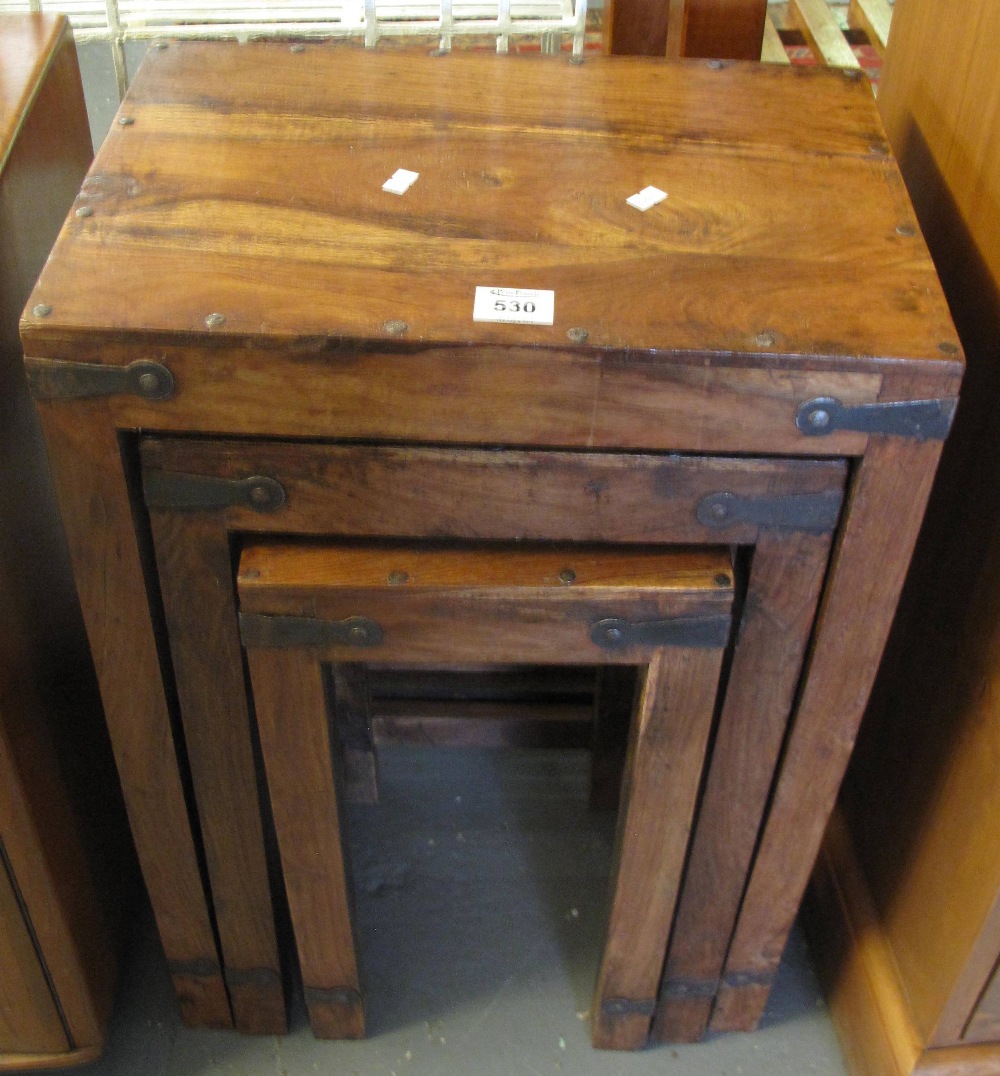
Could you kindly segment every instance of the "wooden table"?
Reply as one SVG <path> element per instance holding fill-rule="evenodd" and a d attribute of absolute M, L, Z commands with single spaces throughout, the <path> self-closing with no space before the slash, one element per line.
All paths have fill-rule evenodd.
<path fill-rule="evenodd" d="M 22 327 L 135 836 L 178 991 L 192 1022 L 225 1024 L 232 1009 L 243 1030 L 281 1030 L 284 1016 L 233 595 L 233 556 L 246 532 L 741 545 L 746 566 L 742 619 L 683 889 L 658 1022 L 661 1035 L 698 1037 L 719 994 L 725 1021 L 746 1025 L 762 1005 L 837 790 L 892 617 L 963 371 L 957 339 L 866 85 L 850 75 L 734 64 L 377 53 L 327 45 L 169 43 L 150 51 L 31 300 Z M 476 287 L 554 291 L 552 325 L 473 320 Z M 217 953 L 182 783 L 189 763 L 221 945 Z M 397 167 L 420 173 L 405 195 L 381 190 Z M 649 184 L 668 198 L 644 213 L 625 202 Z M 490 317 L 500 305 L 526 296 L 490 295 Z"/>

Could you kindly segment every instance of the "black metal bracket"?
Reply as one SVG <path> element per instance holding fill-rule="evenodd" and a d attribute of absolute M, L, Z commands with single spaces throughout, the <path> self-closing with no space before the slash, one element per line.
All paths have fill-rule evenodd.
<path fill-rule="evenodd" d="M 919 441 L 944 439 L 949 432 L 957 403 L 957 399 L 939 399 L 872 403 L 847 407 L 835 398 L 819 397 L 803 403 L 796 412 L 796 426 L 803 433 L 810 436 L 823 436 L 839 430 L 909 437 Z"/>
<path fill-rule="evenodd" d="M 707 495 L 699 501 L 696 511 L 697 518 L 703 525 L 716 529 L 724 529 L 743 524 L 820 534 L 832 532 L 838 520 L 843 498 L 841 490 L 829 490 L 817 493 L 764 496 L 745 496 L 723 491 Z"/>
<path fill-rule="evenodd" d="M 637 1016 L 652 1017 L 655 1013 L 657 1004 L 656 999 L 634 999 L 619 997 L 611 997 L 602 1002 L 601 1010 L 604 1015 L 611 1018 Z"/>
<path fill-rule="evenodd" d="M 279 648 L 314 647 L 334 644 L 341 644 L 364 648 L 380 645 L 383 639 L 383 630 L 376 621 L 360 616 L 354 616 L 338 621 L 328 621 L 308 617 L 241 613 L 239 618 L 242 638 L 246 646 L 274 649 Z"/>
<path fill-rule="evenodd" d="M 624 649 L 631 646 L 670 646 L 711 649 L 724 647 L 728 641 L 730 630 L 730 617 L 720 616 L 683 617 L 659 621 L 632 622 L 618 617 L 606 618 L 596 622 L 591 626 L 590 639 L 603 649 L 613 651 Z"/>
<path fill-rule="evenodd" d="M 257 475 L 239 479 L 232 479 L 149 469 L 143 473 L 144 498 L 148 507 L 154 509 L 197 510 L 213 510 L 228 507 L 245 507 L 261 512 L 273 512 L 285 504 L 286 494 L 281 484 L 273 478 Z"/>
<path fill-rule="evenodd" d="M 175 389 L 175 380 L 166 366 L 151 360 L 137 360 L 124 367 L 59 360 L 28 358 L 25 363 L 27 381 L 32 397 L 37 400 L 59 400 L 100 397 L 121 394 L 131 394 L 150 401 L 159 401 L 170 397 Z"/>

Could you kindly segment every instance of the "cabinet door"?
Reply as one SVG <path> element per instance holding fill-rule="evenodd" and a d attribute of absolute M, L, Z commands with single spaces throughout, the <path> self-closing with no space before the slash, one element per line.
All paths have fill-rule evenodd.
<path fill-rule="evenodd" d="M 69 1050 L 69 1045 L 28 926 L 23 916 L 15 885 L 8 873 L 5 854 L 0 859 L 0 966 L 3 970 L 0 976 L 0 1054 L 54 1054 Z"/>

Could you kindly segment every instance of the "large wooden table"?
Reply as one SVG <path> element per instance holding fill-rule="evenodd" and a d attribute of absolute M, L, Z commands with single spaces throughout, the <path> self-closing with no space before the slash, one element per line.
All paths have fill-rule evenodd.
<path fill-rule="evenodd" d="M 22 330 L 137 846 L 184 1013 L 191 1022 L 280 1031 L 284 1012 L 233 591 L 233 557 L 246 533 L 739 545 L 744 600 L 659 999 L 631 998 L 626 1019 L 654 1013 L 660 1037 L 697 1038 L 706 1027 L 751 1027 L 760 1013 L 842 776 L 891 621 L 962 375 L 959 343 L 866 85 L 847 73 L 772 70 L 748 64 L 373 53 L 349 47 L 167 43 L 150 51 L 26 310 Z M 472 320 L 476 287 L 554 290 L 552 325 Z M 644 213 L 625 200 L 650 184 L 668 198 Z M 403 196 L 381 185 L 401 166 L 421 176 Z M 198 817 L 193 829 L 184 790 L 189 771 Z"/>

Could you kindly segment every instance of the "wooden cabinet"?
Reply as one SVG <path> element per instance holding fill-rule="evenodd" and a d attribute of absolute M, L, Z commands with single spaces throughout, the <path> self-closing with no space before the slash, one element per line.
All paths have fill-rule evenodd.
<path fill-rule="evenodd" d="M 40 432 L 25 385 L 17 318 L 91 159 L 90 136 L 73 42 L 65 18 L 0 15 L 0 562 L 0 890 L 0 1069 L 43 1067 L 86 1061 L 100 1052 L 114 979 L 114 966 L 106 923 L 75 808 L 103 821 L 113 777 L 101 764 L 100 739 L 104 727 L 59 519 L 49 483 Z"/>
<path fill-rule="evenodd" d="M 246 537 L 268 531 L 289 536 L 741 546 L 741 603 L 716 730 L 660 997 L 628 998 L 617 1014 L 656 1020 L 661 1037 L 698 1038 L 707 1026 L 751 1027 L 760 1014 L 828 818 L 890 623 L 963 373 L 961 350 L 867 86 L 850 74 L 630 58 L 586 59 L 364 51 L 346 46 L 169 42 L 149 52 L 27 307 L 21 326 L 132 826 L 179 999 L 190 1022 L 277 1033 L 286 1020 L 236 613 L 234 558 Z M 189 764 L 214 907 L 205 891 L 183 786 Z M 382 188 L 400 166 L 420 175 L 403 195 Z M 667 196 L 645 213 L 628 199 L 651 184 Z"/>
<path fill-rule="evenodd" d="M 996 968 L 1000 953 L 1000 517 L 1000 455 L 997 451 L 1000 333 L 1000 2 L 980 0 L 946 12 L 928 0 L 897 0 L 878 104 L 966 349 L 968 371 L 951 441 L 946 449 L 892 645 L 842 795 L 839 821 L 829 835 L 815 883 L 817 913 L 813 935 L 830 983 L 833 1010 L 852 1070 L 861 1075 L 1000 1072 L 1000 990 Z"/>

